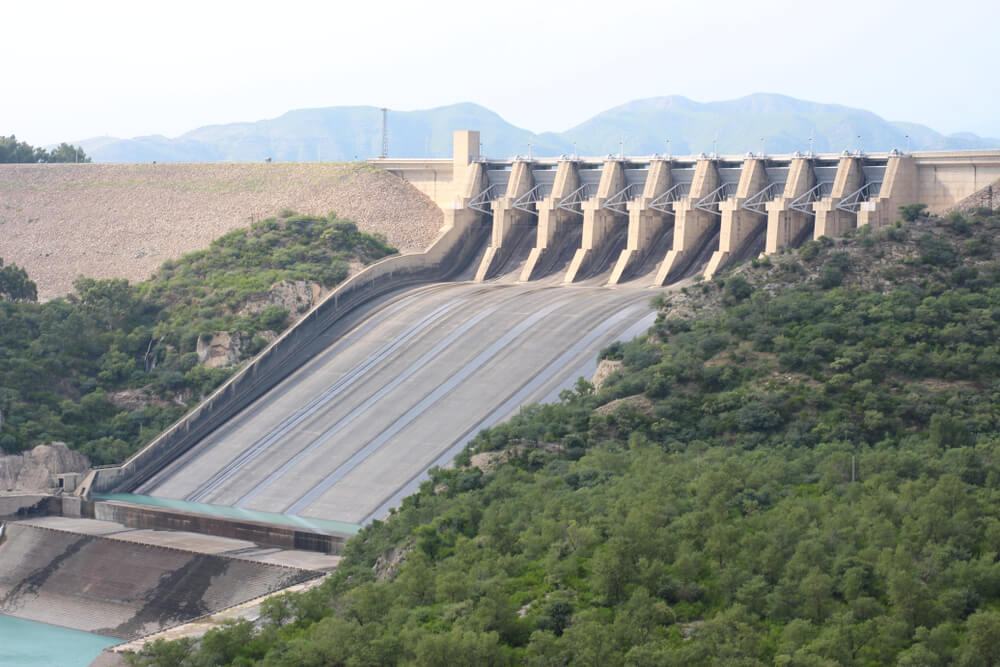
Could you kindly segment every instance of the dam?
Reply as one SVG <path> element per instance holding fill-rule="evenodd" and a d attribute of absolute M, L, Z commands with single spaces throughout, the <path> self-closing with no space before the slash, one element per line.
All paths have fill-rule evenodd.
<path fill-rule="evenodd" d="M 83 484 L 84 494 L 124 493 L 361 525 L 383 515 L 416 487 L 431 466 L 447 464 L 478 431 L 511 416 L 525 404 L 554 398 L 588 370 L 602 346 L 643 332 L 653 318 L 648 302 L 659 287 L 714 275 L 731 264 L 866 225 L 877 228 L 895 222 L 900 206 L 921 202 L 937 213 L 1000 179 L 1000 151 L 905 154 L 901 152 L 723 156 L 628 156 L 488 159 L 479 155 L 479 132 L 455 132 L 453 160 L 373 160 L 430 196 L 444 212 L 444 230 L 427 252 L 384 259 L 350 279 L 195 410 L 122 466 L 96 469 Z"/>
<path fill-rule="evenodd" d="M 479 155 L 478 132 L 459 131 L 452 160 L 379 159 L 372 162 L 425 192 L 441 209 L 445 220 L 440 235 L 425 252 L 387 258 L 364 269 L 341 285 L 186 416 L 121 465 L 94 468 L 53 514 L 117 523 L 124 530 L 180 530 L 246 541 L 246 549 L 268 548 L 338 553 L 345 540 L 367 523 L 385 517 L 422 483 L 431 467 L 447 465 L 479 431 L 511 417 L 533 402 L 558 400 L 559 393 L 592 375 L 600 348 L 644 333 L 655 320 L 651 300 L 662 288 L 711 277 L 732 264 L 866 225 L 878 227 L 895 223 L 900 206 L 922 203 L 938 213 L 1000 180 L 1000 151 L 766 156 L 626 156 L 487 159 Z M 19 527 L 0 548 L 18 563 L 55 562 L 50 571 L 75 572 L 76 561 L 60 553 L 116 553 L 125 547 L 48 533 L 36 540 L 44 525 Z M 107 620 L 93 627 L 110 636 L 130 636 L 148 629 L 142 609 L 166 609 L 161 626 L 181 620 L 145 581 L 135 583 L 132 608 L 107 607 Z M 204 611 L 217 596 L 206 585 L 183 585 L 195 594 L 183 604 Z M 163 564 L 155 581 L 197 569 L 189 555 Z M 92 603 L 83 593 L 37 603 L 39 609 Z M 284 571 L 263 569 L 261 592 L 284 583 Z M 0 593 L 6 597 L 35 571 L 22 568 Z M 240 578 L 239 567 L 213 560 L 207 567 Z M 10 613 L 33 614 L 25 605 Z"/>

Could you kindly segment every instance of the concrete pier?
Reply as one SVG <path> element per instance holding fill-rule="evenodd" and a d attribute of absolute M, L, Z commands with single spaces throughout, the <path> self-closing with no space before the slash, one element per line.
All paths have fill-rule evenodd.
<path fill-rule="evenodd" d="M 704 272 L 704 277 L 709 280 L 722 268 L 730 263 L 753 232 L 759 229 L 765 222 L 765 218 L 761 213 L 744 207 L 749 199 L 765 190 L 768 186 L 768 178 L 764 159 L 748 158 L 744 162 L 736 194 L 719 203 L 721 215 L 719 249 L 714 252 Z"/>
<path fill-rule="evenodd" d="M 813 222 L 814 213 L 793 207 L 794 202 L 807 195 L 816 185 L 816 179 L 811 160 L 798 157 L 792 159 L 782 195 L 765 204 L 767 215 L 767 229 L 765 247 L 765 254 L 777 253 L 780 247 L 790 247 L 795 239 Z"/>
<path fill-rule="evenodd" d="M 857 223 L 859 227 L 866 225 L 876 228 L 888 225 L 898 219 L 899 206 L 917 201 L 918 180 L 916 166 L 912 156 L 892 155 L 888 161 L 883 180 L 878 196 L 861 204 L 860 209 L 857 214 Z"/>
<path fill-rule="evenodd" d="M 563 160 L 558 163 L 551 193 L 536 204 L 538 217 L 536 242 L 521 272 L 520 281 L 524 282 L 540 278 L 546 273 L 549 266 L 554 259 L 553 254 L 559 250 L 557 241 L 567 233 L 568 225 L 582 225 L 582 215 L 561 205 L 565 199 L 581 186 L 576 161 Z"/>
<path fill-rule="evenodd" d="M 654 285 L 659 286 L 668 284 L 686 265 L 695 255 L 716 223 L 718 216 L 697 206 L 702 199 L 708 196 L 719 187 L 719 174 L 714 160 L 704 158 L 698 160 L 689 194 L 683 197 L 674 204 L 675 212 L 675 222 L 673 238 L 673 247 L 667 254 L 654 279 Z"/>
<path fill-rule="evenodd" d="M 844 156 L 840 160 L 831 195 L 822 198 L 814 204 L 815 219 L 814 239 L 824 236 L 833 237 L 841 235 L 849 230 L 857 227 L 857 215 L 838 206 L 846 197 L 860 188 L 864 183 L 864 176 L 860 158 Z"/>
<path fill-rule="evenodd" d="M 622 251 L 608 281 L 609 285 L 615 285 L 628 277 L 637 267 L 651 250 L 657 239 L 667 232 L 668 214 L 662 210 L 654 209 L 650 204 L 667 192 L 672 185 L 670 162 L 665 160 L 654 160 L 650 162 L 649 171 L 641 195 L 627 202 L 628 218 L 628 227 L 626 247 Z"/>
<path fill-rule="evenodd" d="M 511 243 L 515 228 L 521 225 L 534 225 L 534 214 L 522 208 L 518 201 L 532 190 L 534 185 L 529 161 L 516 161 L 511 168 L 505 196 L 492 201 L 493 213 L 492 231 L 490 243 L 475 275 L 475 282 L 481 282 L 493 275 L 508 258 L 512 250 Z"/>
<path fill-rule="evenodd" d="M 626 186 L 623 162 L 617 160 L 607 160 L 604 165 L 597 193 L 582 203 L 583 219 L 583 230 L 581 246 L 576 252 L 564 277 L 564 283 L 572 283 L 583 277 L 585 273 L 594 269 L 594 265 L 606 249 L 605 245 L 616 226 L 623 226 L 627 224 L 625 216 L 612 209 L 607 208 L 605 204 L 610 198 L 623 190 Z"/>

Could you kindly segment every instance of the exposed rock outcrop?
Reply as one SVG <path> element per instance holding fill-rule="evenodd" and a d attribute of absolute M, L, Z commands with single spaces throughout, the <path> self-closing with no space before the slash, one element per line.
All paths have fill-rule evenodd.
<path fill-rule="evenodd" d="M 623 367 L 622 361 L 605 359 L 600 361 L 591 380 L 595 390 L 599 390 L 610 376 L 621 371 Z"/>
<path fill-rule="evenodd" d="M 296 318 L 305 313 L 320 301 L 330 290 L 324 288 L 316 282 L 296 281 L 281 281 L 273 286 L 264 294 L 249 300 L 237 313 L 241 315 L 260 312 L 270 306 L 278 306 L 287 310 L 292 318 Z"/>
<path fill-rule="evenodd" d="M 44 493 L 54 491 L 57 487 L 56 476 L 65 473 L 85 473 L 90 467 L 90 463 L 86 456 L 68 448 L 66 444 L 61 442 L 54 442 L 37 446 L 29 452 L 4 456 L 0 456 L 0 493 Z"/>
<path fill-rule="evenodd" d="M 213 335 L 209 338 L 199 337 L 196 350 L 199 362 L 205 366 L 211 368 L 222 367 L 236 363 L 240 360 L 242 351 L 246 345 L 242 336 L 237 333 L 220 332 Z"/>

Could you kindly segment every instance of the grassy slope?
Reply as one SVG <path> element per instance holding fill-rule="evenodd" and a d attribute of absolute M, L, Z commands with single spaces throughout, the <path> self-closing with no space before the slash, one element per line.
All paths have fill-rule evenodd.
<path fill-rule="evenodd" d="M 244 622 L 208 634 L 196 650 L 190 643 L 156 644 L 132 659 L 139 664 L 211 664 L 250 660 L 273 664 L 584 664 L 992 664 L 1000 658 L 995 638 L 1000 635 L 1000 505 L 1000 382 L 1000 266 L 994 239 L 1000 216 L 983 211 L 966 219 L 929 220 L 841 240 L 810 243 L 798 252 L 773 257 L 661 301 L 663 317 L 645 338 L 604 352 L 624 362 L 624 372 L 597 392 L 584 383 L 556 405 L 534 407 L 507 424 L 480 434 L 471 448 L 480 452 L 506 450 L 509 462 L 471 468 L 469 450 L 454 470 L 439 471 L 386 522 L 373 524 L 349 543 L 341 568 L 319 590 L 269 603 L 259 630 Z"/>

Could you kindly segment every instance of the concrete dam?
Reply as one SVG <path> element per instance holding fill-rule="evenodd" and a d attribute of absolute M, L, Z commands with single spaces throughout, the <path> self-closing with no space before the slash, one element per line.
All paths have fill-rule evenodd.
<path fill-rule="evenodd" d="M 882 226 L 895 221 L 899 206 L 922 201 L 938 212 L 1000 178 L 1000 152 L 844 154 L 832 155 L 557 158 L 489 160 L 480 157 L 478 132 L 456 132 L 453 160 L 374 160 L 376 164 L 414 184 L 437 202 L 446 217 L 441 236 L 425 253 L 384 259 L 349 280 L 199 407 L 122 466 L 97 469 L 84 484 L 84 493 L 125 493 L 360 525 L 385 515 L 419 484 L 429 467 L 447 464 L 478 431 L 513 415 L 525 404 L 554 398 L 592 368 L 598 350 L 613 341 L 637 336 L 653 322 L 649 302 L 656 288 L 699 276 L 710 277 L 727 265 L 819 237 L 837 235 L 861 225 Z"/>
<path fill-rule="evenodd" d="M 417 488 L 431 467 L 447 465 L 479 431 L 509 418 L 530 403 L 557 400 L 560 392 L 593 373 L 600 348 L 642 334 L 654 321 L 650 300 L 663 287 L 714 275 L 730 264 L 865 225 L 877 227 L 895 222 L 899 206 L 921 202 L 938 213 L 1000 180 L 1000 152 L 724 156 L 486 159 L 480 156 L 478 132 L 456 132 L 453 160 L 374 160 L 375 164 L 416 186 L 442 208 L 445 226 L 426 252 L 384 258 L 346 281 L 192 411 L 122 465 L 98 467 L 89 473 L 71 498 L 31 499 L 0 514 L 8 520 L 0 547 L 0 612 L 128 638 L 303 580 L 334 565 L 283 569 L 268 563 L 306 563 L 304 554 L 329 560 L 362 525 L 384 516 Z M 168 532 L 225 542 L 207 554 L 166 552 L 156 546 Z M 70 522 L 60 531 L 21 519 L 31 512 Z M 112 532 L 144 534 L 144 548 L 99 533 L 106 524 Z M 263 554 L 267 562 L 244 563 L 247 553 Z"/>
<path fill-rule="evenodd" d="M 0 613 L 123 639 L 132 639 L 319 576 L 319 572 L 140 543 L 105 535 L 85 534 L 23 523 L 8 523 L 0 533 Z"/>

